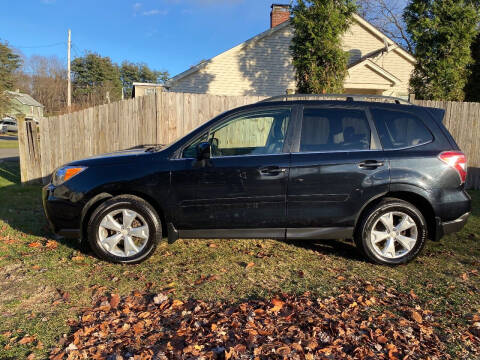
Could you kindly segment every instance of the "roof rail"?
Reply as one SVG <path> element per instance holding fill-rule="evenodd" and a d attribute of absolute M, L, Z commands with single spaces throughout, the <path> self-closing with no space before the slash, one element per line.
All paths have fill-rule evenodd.
<path fill-rule="evenodd" d="M 315 100 L 332 99 L 339 100 L 342 98 L 349 102 L 363 100 L 373 100 L 386 102 L 389 101 L 393 102 L 397 104 L 402 104 L 413 105 L 408 101 L 400 98 L 388 96 L 376 95 L 369 95 L 347 94 L 288 94 L 284 95 L 281 95 L 268 98 L 260 101 L 261 102 L 285 101 L 306 100 Z"/>

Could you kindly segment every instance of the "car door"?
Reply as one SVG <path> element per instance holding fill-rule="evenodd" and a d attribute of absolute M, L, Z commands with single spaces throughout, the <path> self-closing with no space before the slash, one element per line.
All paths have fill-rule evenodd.
<path fill-rule="evenodd" d="M 345 105 L 305 106 L 300 110 L 302 119 L 297 134 L 291 161 L 287 198 L 287 209 L 288 223 L 287 236 L 293 238 L 330 238 L 351 236 L 357 214 L 369 200 L 388 192 L 390 179 L 388 163 L 381 148 L 379 139 L 367 108 L 353 104 Z"/>
<path fill-rule="evenodd" d="M 172 173 L 172 187 L 175 198 L 175 221 L 178 229 L 256 229 L 250 236 L 257 237 L 261 231 L 265 231 L 266 236 L 284 237 L 286 224 L 286 190 L 290 160 L 288 145 L 289 125 L 294 114 L 292 106 L 278 107 L 244 111 L 220 120 L 214 124 L 205 132 L 201 134 L 183 149 L 182 157 L 176 161 L 175 169 Z M 209 140 L 212 150 L 211 158 L 205 162 L 200 162 L 195 159 L 195 149 L 197 144 Z M 238 237 L 249 237 L 248 232 L 238 233 Z"/>

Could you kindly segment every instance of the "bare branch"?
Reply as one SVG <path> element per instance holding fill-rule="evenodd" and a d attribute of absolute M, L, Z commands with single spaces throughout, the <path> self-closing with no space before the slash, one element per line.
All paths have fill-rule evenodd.
<path fill-rule="evenodd" d="M 411 41 L 406 31 L 405 24 L 402 17 L 403 11 L 406 4 L 406 0 L 358 0 L 359 8 L 359 14 L 375 26 L 386 35 L 409 51 L 412 52 L 412 46 Z"/>

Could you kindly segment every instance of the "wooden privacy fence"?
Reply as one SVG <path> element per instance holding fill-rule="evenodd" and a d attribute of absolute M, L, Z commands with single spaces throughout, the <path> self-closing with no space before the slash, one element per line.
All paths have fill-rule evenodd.
<path fill-rule="evenodd" d="M 163 92 L 90 108 L 69 114 L 41 119 L 38 134 L 36 125 L 28 121 L 19 121 L 19 140 L 22 182 L 47 180 L 54 169 L 68 162 L 94 155 L 149 144 L 168 144 L 222 112 L 240 106 L 256 102 L 264 98 L 256 96 L 241 96 L 233 97 L 198 94 Z M 417 105 L 442 108 L 446 110 L 444 123 L 468 157 L 469 171 L 467 185 L 471 188 L 480 189 L 480 103 L 424 101 L 416 100 Z"/>
<path fill-rule="evenodd" d="M 468 167 L 467 188 L 480 189 L 480 103 L 462 102 L 436 101 L 432 101 L 416 100 L 414 104 L 422 106 L 446 109 L 446 113 L 443 122 L 454 138 L 459 146 L 466 155 L 468 162 Z"/>
<path fill-rule="evenodd" d="M 201 94 L 177 93 L 163 92 L 103 105 L 64 115 L 42 118 L 39 125 L 39 143 L 34 143 L 27 139 L 37 136 L 31 132 L 33 128 L 26 123 L 19 132 L 21 172 L 22 182 L 27 182 L 43 180 L 44 183 L 56 168 L 68 162 L 94 155 L 150 144 L 168 144 L 224 111 L 240 106 L 260 101 L 264 97 L 254 96 L 238 96 L 232 97 Z"/>

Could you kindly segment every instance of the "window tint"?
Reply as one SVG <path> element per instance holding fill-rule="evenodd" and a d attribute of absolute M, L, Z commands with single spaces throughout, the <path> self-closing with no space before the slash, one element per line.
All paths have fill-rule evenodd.
<path fill-rule="evenodd" d="M 212 145 L 212 156 L 216 157 L 225 156 L 233 156 L 257 154 L 274 154 L 282 152 L 284 142 L 287 128 L 290 117 L 290 110 L 276 110 L 272 111 L 266 111 L 244 114 L 229 120 L 210 131 L 209 140 Z"/>
<path fill-rule="evenodd" d="M 360 110 L 335 108 L 325 109 L 313 109 L 304 109 L 301 135 L 300 148 L 301 152 L 343 151 L 358 150 L 366 150 L 370 149 L 370 140 L 371 138 L 369 124 L 364 112 Z"/>
<path fill-rule="evenodd" d="M 395 111 L 380 109 L 372 109 L 372 114 L 384 149 L 395 149 L 407 147 L 416 146 L 427 143 L 433 140 L 433 137 L 431 133 L 426 127 L 421 119 L 407 112 Z"/>

